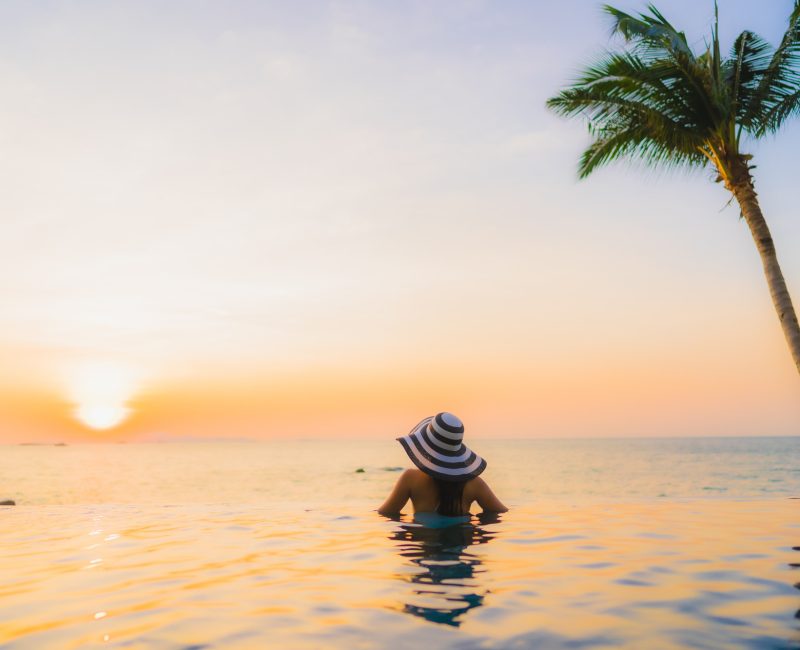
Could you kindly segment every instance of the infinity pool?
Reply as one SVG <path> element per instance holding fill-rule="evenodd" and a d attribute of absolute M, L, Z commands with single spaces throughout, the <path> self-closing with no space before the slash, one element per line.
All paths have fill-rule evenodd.
<path fill-rule="evenodd" d="M 454 648 L 800 648 L 800 499 L 769 499 L 714 500 L 704 499 L 569 502 L 557 499 L 514 508 L 510 513 L 445 527 L 434 521 L 416 522 L 408 515 L 393 521 L 370 511 L 371 502 L 354 503 L 344 509 L 265 505 L 228 506 L 41 505 L 0 508 L 0 644 L 5 649 L 30 648 Z"/>

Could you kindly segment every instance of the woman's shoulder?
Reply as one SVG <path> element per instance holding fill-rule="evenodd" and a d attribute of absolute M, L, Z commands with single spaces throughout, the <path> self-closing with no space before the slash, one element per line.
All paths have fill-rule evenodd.
<path fill-rule="evenodd" d="M 479 476 L 470 479 L 466 482 L 466 486 L 476 487 L 483 486 L 487 485 L 483 478 Z"/>
<path fill-rule="evenodd" d="M 433 482 L 433 479 L 426 473 L 416 468 L 409 468 L 404 471 L 400 478 L 407 483 L 412 483 L 416 484 Z"/>
<path fill-rule="evenodd" d="M 473 494 L 477 494 L 481 492 L 486 489 L 487 485 L 483 478 L 482 479 L 480 476 L 469 479 L 465 484 L 464 489 L 466 493 Z"/>

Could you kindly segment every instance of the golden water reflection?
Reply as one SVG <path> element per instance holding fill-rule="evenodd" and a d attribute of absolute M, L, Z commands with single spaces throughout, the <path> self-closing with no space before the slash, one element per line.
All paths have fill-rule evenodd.
<path fill-rule="evenodd" d="M 516 505 L 501 518 L 474 518 L 443 528 L 425 518 L 388 520 L 374 514 L 372 501 L 336 508 L 304 508 L 294 504 L 203 506 L 21 506 L 0 512 L 0 647 L 68 650 L 99 646 L 109 640 L 116 647 L 290 648 L 300 650 L 367 648 L 597 648 L 680 650 L 687 648 L 800 648 L 797 612 L 800 605 L 800 501 L 771 499 L 754 501 L 710 500 L 571 503 L 555 501 Z"/>
<path fill-rule="evenodd" d="M 398 553 L 406 562 L 405 567 L 412 570 L 399 573 L 397 577 L 414 585 L 410 602 L 403 603 L 403 611 L 431 622 L 457 627 L 461 625 L 462 617 L 472 609 L 483 605 L 487 588 L 480 554 L 474 552 L 472 547 L 487 543 L 493 539 L 496 533 L 484 527 L 500 521 L 500 515 L 483 513 L 468 519 L 444 517 L 431 513 L 419 513 L 412 522 L 404 522 L 398 517 L 399 526 L 390 537 L 397 545 Z"/>

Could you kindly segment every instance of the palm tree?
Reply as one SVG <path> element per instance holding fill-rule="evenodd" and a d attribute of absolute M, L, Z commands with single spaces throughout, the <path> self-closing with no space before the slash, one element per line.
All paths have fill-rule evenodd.
<path fill-rule="evenodd" d="M 737 202 L 761 257 L 770 293 L 794 361 L 800 373 L 800 327 L 754 187 L 752 156 L 742 150 L 742 137 L 753 139 L 778 131 L 787 118 L 800 113 L 800 0 L 794 0 L 787 29 L 778 47 L 773 47 L 751 31 L 743 31 L 735 40 L 727 58 L 721 55 L 718 33 L 718 13 L 715 1 L 715 23 L 705 50 L 698 53 L 691 48 L 684 33 L 677 31 L 651 3 L 643 14 L 633 16 L 606 5 L 603 9 L 613 18 L 613 32 L 623 37 L 625 45 L 619 50 L 609 52 L 582 72 L 578 80 L 547 101 L 548 107 L 564 117 L 582 116 L 587 121 L 592 140 L 579 161 L 579 176 L 584 179 L 598 167 L 622 157 L 636 157 L 650 164 L 711 169 Z"/>

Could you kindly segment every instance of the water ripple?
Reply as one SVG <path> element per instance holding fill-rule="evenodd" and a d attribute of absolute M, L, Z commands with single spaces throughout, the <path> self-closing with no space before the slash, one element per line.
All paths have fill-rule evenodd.
<path fill-rule="evenodd" d="M 303 648 L 391 647 L 396 648 L 648 648 L 656 637 L 660 648 L 797 647 L 798 573 L 795 503 L 788 500 L 753 502 L 658 502 L 565 507 L 557 501 L 516 508 L 503 517 L 479 518 L 440 528 L 403 517 L 390 521 L 368 511 L 368 506 L 336 511 L 319 506 L 304 510 L 283 506 L 20 506 L 2 512 L 0 524 L 0 644 L 6 649 L 110 646 L 240 648 L 260 647 Z"/>

